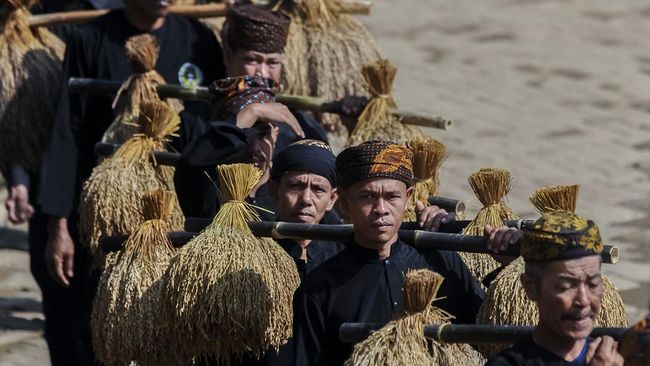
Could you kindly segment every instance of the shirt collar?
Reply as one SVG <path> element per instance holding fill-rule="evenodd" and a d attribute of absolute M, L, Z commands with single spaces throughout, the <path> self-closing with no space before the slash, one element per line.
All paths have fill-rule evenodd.
<path fill-rule="evenodd" d="M 363 247 L 355 243 L 348 246 L 354 255 L 368 262 L 374 263 L 384 261 L 388 259 L 392 260 L 400 257 L 404 250 L 406 245 L 399 239 L 391 245 L 390 255 L 386 258 L 381 259 L 377 250 Z"/>

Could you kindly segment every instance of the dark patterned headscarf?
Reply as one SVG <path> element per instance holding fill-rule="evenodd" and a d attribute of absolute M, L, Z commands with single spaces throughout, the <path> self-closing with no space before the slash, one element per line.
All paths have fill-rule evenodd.
<path fill-rule="evenodd" d="M 521 254 L 526 262 L 539 262 L 571 259 L 600 254 L 603 249 L 603 243 L 598 228 L 594 222 L 567 211 L 556 211 L 545 214 L 533 223 L 532 227 L 525 232 L 523 244 L 521 248 Z"/>
<path fill-rule="evenodd" d="M 368 179 L 385 177 L 398 180 L 404 182 L 408 187 L 412 186 L 414 177 L 412 161 L 413 153 L 408 147 L 391 142 L 383 141 L 368 141 L 356 146 L 347 148 L 339 154 L 336 160 L 336 171 L 339 188 L 347 188 L 356 183 Z"/>
<path fill-rule="evenodd" d="M 310 139 L 300 140 L 289 145 L 281 151 L 278 154 L 273 160 L 273 164 L 270 175 L 272 180 L 277 181 L 286 173 L 294 171 L 304 171 L 319 175 L 327 179 L 333 187 L 336 187 L 336 179 L 335 162 L 336 158 L 332 151 L 330 146 L 323 141 Z"/>
<path fill-rule="evenodd" d="M 266 53 L 283 53 L 286 45 L 290 22 L 289 18 L 278 12 L 274 12 L 251 4 L 234 5 L 229 9 L 223 29 L 222 36 L 231 50 L 243 49 Z"/>
<path fill-rule="evenodd" d="M 213 117 L 219 119 L 231 115 L 235 115 L 248 105 L 258 103 L 275 103 L 275 83 L 272 79 L 255 76 L 244 76 L 242 77 L 233 77 L 217 80 L 212 83 L 209 88 L 215 97 L 213 101 L 214 105 L 214 110 Z"/>

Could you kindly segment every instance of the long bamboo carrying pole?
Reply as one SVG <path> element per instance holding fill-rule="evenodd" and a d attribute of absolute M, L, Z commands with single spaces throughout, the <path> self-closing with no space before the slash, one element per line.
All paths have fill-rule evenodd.
<path fill-rule="evenodd" d="M 329 240 L 343 242 L 353 241 L 354 229 L 351 225 L 330 225 L 308 224 L 281 222 L 263 222 L 251 221 L 248 226 L 256 236 L 269 237 L 276 239 L 296 239 Z M 490 252 L 487 248 L 487 241 L 486 237 L 423 231 L 421 230 L 399 230 L 399 238 L 407 244 L 423 250 L 445 250 L 461 252 L 484 253 L 489 254 Z M 120 250 L 123 242 L 126 240 L 126 236 L 105 237 L 101 244 L 103 250 L 108 252 Z M 606 245 L 601 255 L 603 263 L 615 264 L 618 260 L 618 247 Z M 182 246 L 194 236 L 197 232 L 177 232 L 169 234 L 170 239 L 175 246 Z M 520 251 L 521 241 L 510 246 L 500 254 L 518 256 Z"/>
<path fill-rule="evenodd" d="M 344 115 L 340 102 L 326 102 L 319 98 L 293 95 L 276 94 L 276 100 L 281 103 L 293 108 L 317 112 L 323 112 Z M 121 83 L 116 81 L 100 79 L 80 78 L 71 77 L 68 82 L 68 87 L 71 92 L 87 92 L 113 95 L 119 90 Z M 206 87 L 188 88 L 173 84 L 157 85 L 157 90 L 161 98 L 174 98 L 192 101 L 208 101 L 212 99 L 213 95 Z M 401 118 L 402 123 L 424 127 L 446 130 L 452 126 L 453 122 L 441 117 L 420 113 L 402 111 L 398 110 L 393 112 L 396 117 Z"/>
<path fill-rule="evenodd" d="M 534 327 L 530 326 L 500 325 L 469 325 L 441 324 L 439 325 L 427 325 L 424 330 L 425 337 L 429 338 L 442 343 L 496 344 L 512 344 L 532 334 Z M 385 324 L 375 323 L 343 323 L 339 329 L 339 340 L 345 343 L 356 343 L 361 341 L 368 337 L 372 332 L 382 328 Z M 627 328 L 594 328 L 591 333 L 591 337 L 598 337 L 606 335 L 610 336 L 617 340 L 622 337 Z"/>
<path fill-rule="evenodd" d="M 28 24 L 33 27 L 42 26 L 50 26 L 64 24 L 75 24 L 88 22 L 106 14 L 111 10 L 107 9 L 92 10 L 63 12 L 39 15 L 32 15 L 28 17 Z M 227 6 L 224 4 L 204 4 L 202 5 L 176 5 L 170 7 L 170 12 L 174 14 L 194 18 L 224 17 L 227 13 Z M 371 2 L 364 0 L 357 0 L 355 1 L 349 1 L 344 3 L 344 11 L 350 14 L 369 15 L 371 8 Z"/>

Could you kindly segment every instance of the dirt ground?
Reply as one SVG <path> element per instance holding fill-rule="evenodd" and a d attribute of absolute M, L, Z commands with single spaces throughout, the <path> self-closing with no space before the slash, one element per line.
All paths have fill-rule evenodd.
<path fill-rule="evenodd" d="M 604 271 L 620 289 L 632 321 L 638 320 L 648 309 L 650 302 L 650 198 L 650 51 L 647 40 L 650 29 L 650 4 L 644 0 L 611 1 L 605 0 L 486 0 L 482 1 L 408 0 L 399 1 L 375 0 L 371 15 L 361 18 L 376 38 L 385 56 L 399 68 L 394 93 L 401 109 L 435 113 L 455 120 L 454 128 L 448 131 L 426 131 L 449 146 L 450 154 L 442 169 L 441 188 L 444 195 L 470 201 L 470 211 L 475 212 L 479 205 L 467 183 L 467 177 L 482 166 L 508 168 L 515 180 L 508 204 L 523 218 L 536 218 L 527 198 L 538 187 L 553 184 L 581 184 L 577 213 L 595 220 L 607 242 L 618 245 L 621 250 L 621 262 L 603 267 Z M 29 273 L 25 228 L 6 226 L 5 212 L 0 210 L 0 366 L 19 365 L 47 365 L 47 351 L 41 336 L 42 320 L 39 292 Z"/>

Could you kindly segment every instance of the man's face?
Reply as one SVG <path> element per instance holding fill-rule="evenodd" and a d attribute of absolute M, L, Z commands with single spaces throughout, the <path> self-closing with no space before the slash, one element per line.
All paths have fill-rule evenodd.
<path fill-rule="evenodd" d="M 526 274 L 522 275 L 522 282 L 529 297 L 538 304 L 539 312 L 539 324 L 552 331 L 552 333 L 567 340 L 577 341 L 588 337 L 594 326 L 595 317 L 599 311 L 603 290 L 599 256 L 589 256 L 571 260 L 550 262 L 546 264 L 536 283 L 534 279 Z"/>
<path fill-rule="evenodd" d="M 273 156 L 277 139 L 279 133 L 279 129 L 271 124 L 266 122 L 258 122 L 253 126 L 257 131 L 257 136 L 249 140 L 246 153 L 248 159 L 245 163 L 251 163 L 265 173 L 270 167 L 271 160 Z"/>
<path fill-rule="evenodd" d="M 320 222 L 327 211 L 331 210 L 338 196 L 336 190 L 325 177 L 307 172 L 296 171 L 298 172 L 288 172 L 282 176 L 277 184 L 277 205 L 276 209 L 280 220 L 282 221 L 312 224 L 316 224 Z"/>
<path fill-rule="evenodd" d="M 169 7 L 176 1 L 174 0 L 127 0 L 128 2 L 133 4 L 141 13 L 150 18 L 158 18 L 166 16 L 169 11 Z"/>
<path fill-rule="evenodd" d="M 376 178 L 359 182 L 348 188 L 342 194 L 341 208 L 355 227 L 355 240 L 378 247 L 396 240 L 399 228 L 401 224 L 409 197 L 412 192 L 412 188 L 408 188 L 403 182 L 394 179 L 384 178 Z"/>
<path fill-rule="evenodd" d="M 282 58 L 283 54 L 279 53 L 263 53 L 255 51 L 242 49 L 226 53 L 225 61 L 228 71 L 231 76 L 260 76 L 266 78 L 270 78 L 277 83 L 281 82 L 282 62 Z"/>

